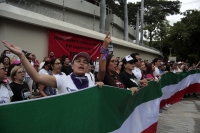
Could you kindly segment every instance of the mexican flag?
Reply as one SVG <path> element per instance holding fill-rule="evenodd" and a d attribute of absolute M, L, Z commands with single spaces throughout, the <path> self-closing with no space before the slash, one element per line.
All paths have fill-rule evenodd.
<path fill-rule="evenodd" d="M 0 129 L 1 133 L 26 133 L 24 132 L 33 133 L 109 133 L 107 132 L 116 133 L 155 133 L 156 131 L 160 106 L 160 102 L 169 99 L 174 102 L 177 102 L 178 100 L 173 101 L 172 97 L 178 97 L 182 98 L 184 94 L 194 92 L 200 92 L 200 70 L 190 71 L 187 73 L 181 73 L 177 75 L 172 73 L 168 73 L 162 76 L 162 78 L 158 83 L 153 81 L 149 82 L 148 86 L 141 89 L 137 93 L 132 96 L 129 90 L 120 89 L 108 86 L 105 86 L 101 89 L 97 87 L 88 88 L 86 89 L 68 94 L 62 94 L 60 95 L 13 103 L 0 105 L 0 116 L 1 120 Z"/>

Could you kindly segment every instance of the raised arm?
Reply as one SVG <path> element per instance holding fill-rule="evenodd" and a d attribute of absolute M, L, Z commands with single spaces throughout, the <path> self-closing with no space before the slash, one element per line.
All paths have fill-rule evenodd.
<path fill-rule="evenodd" d="M 2 42 L 4 43 L 4 46 L 8 48 L 11 52 L 15 54 L 19 57 L 21 62 L 25 68 L 30 77 L 36 82 L 42 84 L 46 86 L 48 86 L 52 87 L 57 88 L 56 80 L 54 76 L 46 75 L 42 75 L 38 74 L 34 67 L 31 65 L 25 56 L 20 48 L 12 44 L 7 42 L 8 41 L 3 40 Z"/>
<path fill-rule="evenodd" d="M 108 51 L 108 46 L 111 42 L 110 32 L 109 32 L 104 39 L 104 41 L 100 51 L 101 55 L 100 54 L 99 68 L 99 72 L 97 76 L 98 80 L 99 81 L 103 81 L 104 79 L 104 78 L 106 71 L 106 55 L 108 54 L 109 50 Z"/>

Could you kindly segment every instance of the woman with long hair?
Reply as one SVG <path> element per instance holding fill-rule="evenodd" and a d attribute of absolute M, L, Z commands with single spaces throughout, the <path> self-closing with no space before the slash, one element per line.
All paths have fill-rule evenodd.
<path fill-rule="evenodd" d="M 153 63 L 148 63 L 150 64 L 147 64 L 146 74 L 146 78 L 149 82 L 151 80 L 158 81 L 158 78 L 156 76 L 155 77 L 153 73 L 155 70 L 155 68 Z"/>
<path fill-rule="evenodd" d="M 99 68 L 99 72 L 97 76 L 98 80 L 99 81 L 103 81 L 105 85 L 108 85 L 120 88 L 125 88 L 125 86 L 122 82 L 120 78 L 118 73 L 116 72 L 117 62 L 117 61 L 114 55 L 110 54 L 107 53 L 109 53 L 108 46 L 110 44 L 111 40 L 110 33 L 108 33 L 105 38 L 102 46 L 100 50 L 101 56 L 100 55 Z M 136 89 L 131 89 L 133 95 L 136 91 L 139 91 Z"/>
<path fill-rule="evenodd" d="M 30 90 L 26 82 L 24 82 L 24 78 L 25 74 L 24 68 L 20 66 L 15 66 L 11 71 L 10 78 L 11 76 L 12 83 L 10 83 L 10 86 L 14 94 L 13 97 L 12 101 L 18 101 L 31 99 L 32 95 L 31 96 Z"/>
<path fill-rule="evenodd" d="M 8 103 L 11 102 L 13 94 L 12 90 L 10 88 L 9 84 L 5 83 L 3 80 L 7 78 L 7 74 L 6 69 L 2 62 L 0 62 L 0 104 Z"/>

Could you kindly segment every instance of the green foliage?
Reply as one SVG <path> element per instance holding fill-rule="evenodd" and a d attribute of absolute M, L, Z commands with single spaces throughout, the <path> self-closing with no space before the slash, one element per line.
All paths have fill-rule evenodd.
<path fill-rule="evenodd" d="M 180 9 L 180 1 L 176 1 L 160 0 L 144 0 L 144 21 L 145 27 L 144 25 L 144 30 L 146 30 L 144 33 L 144 37 L 149 40 L 149 45 L 152 46 L 152 41 L 155 40 L 163 40 L 166 35 L 167 35 L 169 27 L 170 27 L 168 22 L 166 20 L 166 16 L 172 15 L 180 13 L 179 11 Z M 128 3 L 128 9 L 129 25 L 136 25 L 136 16 L 137 10 L 141 8 L 141 2 L 136 2 L 138 3 Z M 117 8 L 119 9 L 117 13 L 116 11 L 116 15 L 120 17 L 123 21 L 124 17 L 124 13 L 123 11 L 124 3 L 121 1 Z M 163 42 L 159 43 L 162 44 L 162 43 Z"/>
<path fill-rule="evenodd" d="M 200 55 L 200 15 L 200 11 L 196 10 L 189 10 L 183 13 L 183 14 L 185 17 L 181 19 L 181 21 L 174 24 L 174 26 L 170 29 L 169 36 L 164 40 L 171 43 L 169 43 L 171 46 L 176 52 L 176 54 L 180 56 L 180 58 L 190 59 L 191 61 L 191 57 L 196 59 L 196 61 L 199 59 Z"/>

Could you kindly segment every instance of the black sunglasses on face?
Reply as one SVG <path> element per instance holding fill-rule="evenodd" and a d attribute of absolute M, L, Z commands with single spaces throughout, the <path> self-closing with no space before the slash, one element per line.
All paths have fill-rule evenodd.
<path fill-rule="evenodd" d="M 115 63 L 119 62 L 116 60 L 111 60 L 110 62 Z"/>
<path fill-rule="evenodd" d="M 126 62 L 130 64 L 134 64 L 134 63 L 133 59 L 132 61 L 131 61 Z"/>

